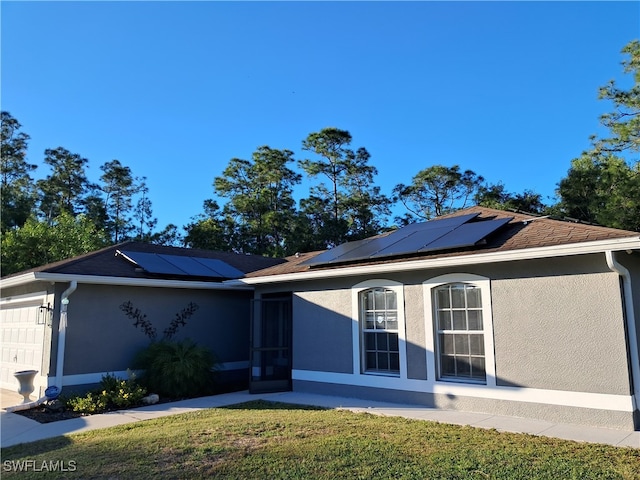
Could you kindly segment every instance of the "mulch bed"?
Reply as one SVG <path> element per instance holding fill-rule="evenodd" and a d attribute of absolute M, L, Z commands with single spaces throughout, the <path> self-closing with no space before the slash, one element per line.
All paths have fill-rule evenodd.
<path fill-rule="evenodd" d="M 15 413 L 43 424 L 64 420 L 87 416 L 93 415 L 91 414 L 75 412 L 66 408 L 59 412 L 53 411 L 47 408 L 46 404 L 31 409 L 13 412 Z M 183 400 L 164 397 L 166 398 L 161 398 L 157 404 L 169 403 L 174 401 Z M 127 409 L 145 406 L 142 404 L 130 407 L 127 407 Z M 107 413 L 111 411 L 117 411 L 117 409 L 111 409 L 103 413 Z"/>
<path fill-rule="evenodd" d="M 43 424 L 48 423 L 81 417 L 88 416 L 91 414 L 80 413 L 65 409 L 59 412 L 52 411 L 48 409 L 46 403 L 42 405 L 28 410 L 16 411 L 15 413 Z M 218 388 L 216 394 L 227 393 L 246 389 L 246 384 L 234 384 L 232 385 L 225 385 Z M 159 404 L 167 403 L 182 400 L 185 398 L 178 398 L 160 397 Z M 137 407 L 128 407 L 132 409 Z"/>
<path fill-rule="evenodd" d="M 40 423 L 48 423 L 80 417 L 87 415 L 77 412 L 71 411 L 66 409 L 61 412 L 54 412 L 48 411 L 44 405 L 27 410 L 17 411 L 15 413 Z"/>

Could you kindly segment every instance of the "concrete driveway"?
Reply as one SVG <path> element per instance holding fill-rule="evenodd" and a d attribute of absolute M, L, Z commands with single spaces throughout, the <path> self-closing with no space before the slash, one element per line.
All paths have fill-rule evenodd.
<path fill-rule="evenodd" d="M 23 396 L 17 393 L 17 391 L 13 391 L 5 389 L 0 389 L 0 409 L 2 409 L 19 404 L 23 402 Z M 33 394 L 30 400 L 35 400 L 37 399 Z"/>

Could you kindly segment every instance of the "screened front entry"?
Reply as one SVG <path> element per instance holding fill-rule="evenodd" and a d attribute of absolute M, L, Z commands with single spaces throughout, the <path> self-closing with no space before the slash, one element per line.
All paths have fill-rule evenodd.
<path fill-rule="evenodd" d="M 291 294 L 279 294 L 275 296 L 264 296 L 253 301 L 251 322 L 250 379 L 249 389 L 251 393 L 261 393 L 291 390 L 291 378 L 292 304 Z"/>

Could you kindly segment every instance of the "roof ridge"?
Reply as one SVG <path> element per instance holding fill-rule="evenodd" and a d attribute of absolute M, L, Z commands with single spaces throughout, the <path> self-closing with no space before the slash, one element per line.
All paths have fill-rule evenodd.
<path fill-rule="evenodd" d="M 126 251 L 130 250 L 140 252 L 162 254 L 175 254 L 182 256 L 217 259 L 228 263 L 244 273 L 258 269 L 267 268 L 267 266 L 287 262 L 283 259 L 253 254 L 242 254 L 234 252 L 229 252 L 162 245 L 145 242 L 127 241 L 107 246 L 100 249 L 53 262 L 48 263 L 7 275 L 2 277 L 3 280 L 11 277 L 31 273 L 62 273 L 72 270 L 83 270 L 88 268 L 96 262 L 101 262 L 110 257 L 114 257 L 117 250 Z"/>
<path fill-rule="evenodd" d="M 128 244 L 169 250 L 174 251 L 178 250 L 182 253 L 189 253 L 189 256 L 197 256 L 195 254 L 200 253 L 205 255 L 210 254 L 244 257 L 264 258 L 271 259 L 283 259 L 280 257 L 268 257 L 268 256 L 251 253 L 242 253 L 231 251 L 206 249 L 200 248 L 195 248 L 180 246 L 163 245 L 146 242 L 133 241 L 129 241 L 118 245 L 123 245 Z"/>

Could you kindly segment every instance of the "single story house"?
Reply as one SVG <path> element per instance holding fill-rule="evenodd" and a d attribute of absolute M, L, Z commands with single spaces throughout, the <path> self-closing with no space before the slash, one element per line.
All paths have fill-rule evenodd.
<path fill-rule="evenodd" d="M 112 373 L 125 379 L 135 353 L 150 343 L 149 333 L 160 339 L 180 313 L 188 312 L 183 317 L 184 325 L 178 324 L 174 339 L 190 338 L 212 349 L 220 361 L 222 380 L 235 381 L 240 378 L 246 382 L 248 363 L 249 316 L 253 287 L 226 286 L 222 281 L 241 277 L 247 273 L 277 264 L 283 261 L 259 256 L 170 247 L 131 242 L 127 242 L 67 260 L 43 266 L 3 278 L 1 282 L 0 317 L 0 388 L 16 390 L 19 385 L 12 373 L 23 370 L 37 370 L 35 394 L 42 395 L 48 386 L 80 389 L 99 382 L 103 375 Z"/>
<path fill-rule="evenodd" d="M 640 233 L 474 206 L 441 218 L 319 252 L 297 254 L 284 260 L 210 252 L 176 249 L 160 252 L 157 246 L 124 245 L 2 279 L 2 386 L 7 385 L 14 370 L 28 367 L 41 370 L 40 384 L 80 385 L 99 381 L 101 374 L 127 369 L 132 353 L 148 341 L 121 309 L 127 301 L 149 316 L 160 332 L 191 301 L 200 307 L 179 333 L 207 343 L 223 361 L 227 371 L 248 375 L 250 392 L 287 390 L 365 398 L 467 411 L 493 413 L 631 430 L 640 428 L 640 287 Z M 185 264 L 183 275 L 170 272 L 150 254 L 218 259 L 231 267 L 216 277 L 195 277 L 199 270 Z M 32 358 L 18 350 L 26 338 L 34 345 Z"/>
<path fill-rule="evenodd" d="M 434 220 L 326 251 L 297 255 L 282 263 L 226 283 L 254 287 L 257 306 L 252 328 L 251 385 L 255 391 L 275 388 L 432 406 L 450 409 L 501 414 L 631 430 L 640 428 L 640 364 L 638 355 L 640 339 L 640 233 L 483 208 L 474 207 Z"/>

